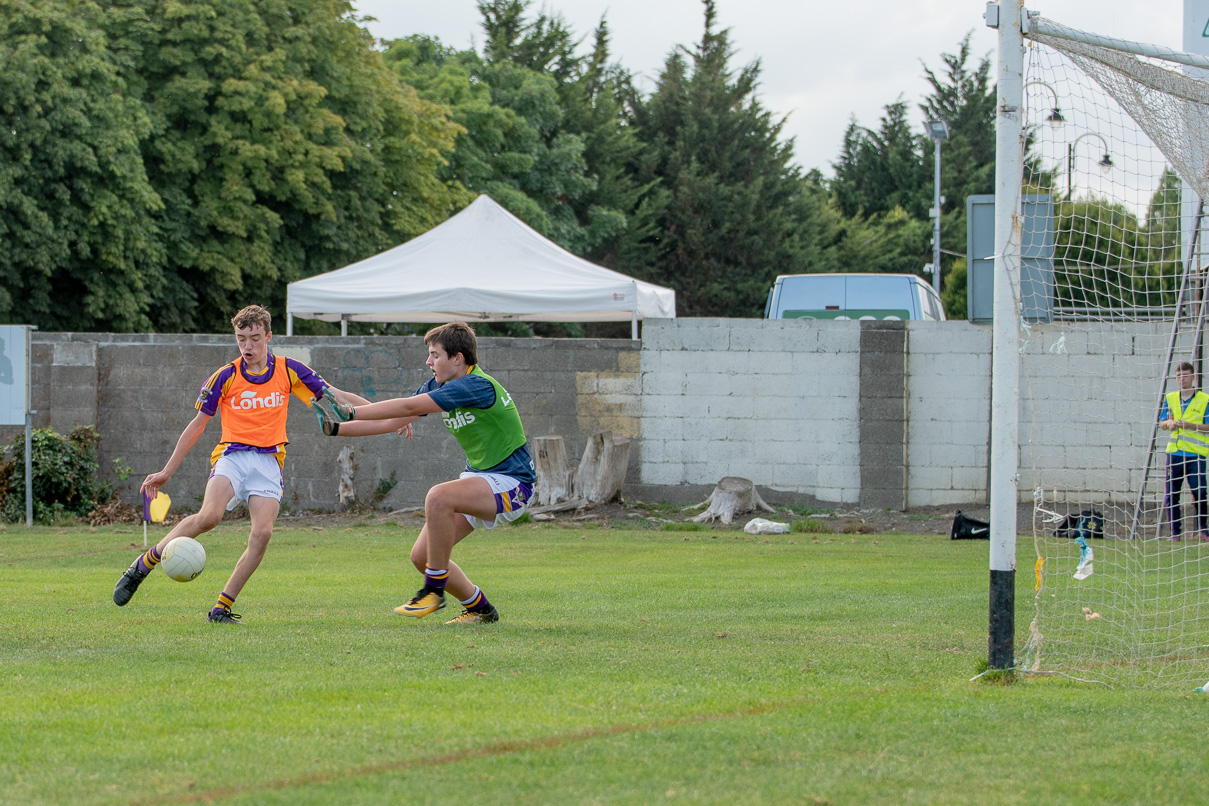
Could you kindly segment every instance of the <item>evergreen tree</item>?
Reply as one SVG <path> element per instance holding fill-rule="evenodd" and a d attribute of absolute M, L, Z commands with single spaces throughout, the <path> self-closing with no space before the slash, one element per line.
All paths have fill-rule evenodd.
<path fill-rule="evenodd" d="M 1121 203 L 1092 197 L 1084 197 L 1056 205 L 1055 262 L 1055 306 L 1102 309 L 1133 305 L 1126 292 L 1133 286 L 1136 263 L 1135 255 L 1142 237 L 1137 216 Z"/>
<path fill-rule="evenodd" d="M 934 89 L 919 108 L 925 119 L 941 119 L 948 125 L 949 138 L 941 144 L 941 188 L 945 200 L 942 204 L 942 244 L 945 249 L 960 253 L 966 252 L 966 200 L 970 195 L 994 193 L 996 88 L 991 79 L 991 63 L 989 57 L 983 57 L 974 68 L 969 67 L 971 34 L 966 34 L 955 53 L 940 56 L 946 68 L 941 76 L 925 65 L 925 76 Z M 934 189 L 929 180 L 926 187 L 929 207 Z M 942 255 L 942 264 L 947 272 L 952 256 Z"/>
<path fill-rule="evenodd" d="M 841 250 L 841 270 L 918 273 L 932 258 L 932 224 L 929 213 L 934 204 L 934 144 L 921 133 L 916 133 L 907 118 L 905 103 L 901 99 L 886 106 L 878 131 L 866 130 L 853 121 L 847 129 L 831 187 L 838 209 L 847 219 Z M 938 119 L 946 122 L 950 137 L 941 143 L 942 191 L 941 244 L 945 252 L 962 254 L 966 248 L 966 197 L 993 192 L 995 145 L 995 88 L 990 82 L 990 62 L 984 58 L 974 69 L 969 68 L 970 46 L 967 34 L 954 54 L 941 54 L 946 71 L 939 75 L 925 65 L 924 74 L 934 90 L 919 107 L 925 120 Z M 941 285 L 948 315 L 963 315 L 964 276 L 950 277 L 958 287 L 950 295 L 947 282 Z M 944 276 L 965 262 L 942 252 Z"/>
<path fill-rule="evenodd" d="M 690 316 L 759 316 L 774 277 L 779 274 L 806 271 L 813 247 L 803 226 L 804 210 L 818 199 L 809 196 L 798 169 L 790 164 L 793 142 L 779 140 L 783 121 L 775 121 L 756 97 L 760 68 L 758 60 L 734 74 L 728 66 L 733 53 L 728 30 L 715 30 L 716 10 L 714 0 L 704 0 L 705 30 L 699 45 L 691 51 L 676 50 L 668 57 L 653 95 L 633 110 L 644 148 L 635 165 L 638 181 L 658 183 L 640 203 L 634 223 L 618 248 L 620 268 L 676 290 L 678 314 Z"/>
<path fill-rule="evenodd" d="M 852 121 L 845 133 L 840 160 L 833 165 L 836 176 L 831 186 L 840 210 L 847 217 L 872 216 L 899 208 L 916 217 L 926 216 L 932 198 L 925 194 L 925 187 L 930 193 L 931 161 L 924 158 L 925 136 L 913 132 L 907 117 L 907 105 L 901 99 L 886 106 L 879 130 L 875 132 L 861 127 Z"/>
<path fill-rule="evenodd" d="M 385 58 L 402 80 L 416 87 L 423 98 L 448 107 L 451 118 L 464 127 L 442 176 L 474 192 L 487 193 L 532 227 L 574 253 L 596 257 L 609 254 L 613 237 L 626 227 L 626 214 L 637 196 L 625 167 L 638 145 L 627 123 L 622 97 L 628 76 L 609 63 L 607 26 L 601 21 L 590 56 L 577 57 L 575 37 L 560 17 L 540 13 L 533 19 L 527 18 L 529 3 L 524 0 L 492 0 L 478 3 L 485 37 L 484 53 L 451 50 L 430 37 L 418 36 L 389 43 Z"/>
<path fill-rule="evenodd" d="M 930 163 L 922 157 L 927 138 L 912 131 L 906 115 L 906 103 L 900 100 L 886 106 L 877 132 L 862 128 L 853 121 L 847 129 L 839 162 L 833 165 L 836 172 L 831 188 L 837 207 L 846 220 L 842 228 L 837 253 L 837 270 L 848 272 L 920 273 L 931 230 L 927 216 L 932 197 L 924 192 L 929 189 Z"/>
<path fill-rule="evenodd" d="M 608 26 L 603 17 L 593 35 L 593 50 L 582 64 L 573 81 L 563 86 L 564 127 L 578 133 L 584 144 L 583 157 L 595 187 L 571 203 L 577 219 L 585 229 L 586 257 L 612 267 L 617 266 L 616 241 L 628 227 L 631 215 L 652 185 L 639 183 L 632 169 L 642 147 L 630 117 L 627 99 L 635 96 L 630 75 L 618 65 L 610 63 Z"/>

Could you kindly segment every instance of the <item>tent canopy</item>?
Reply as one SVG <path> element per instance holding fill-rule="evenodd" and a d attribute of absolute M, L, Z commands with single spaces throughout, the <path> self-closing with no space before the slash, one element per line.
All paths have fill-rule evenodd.
<path fill-rule="evenodd" d="M 541 236 L 486 195 L 480 195 L 472 204 L 437 227 L 401 245 L 341 269 L 291 283 L 287 287 L 287 316 L 334 321 L 408 322 L 487 321 L 620 321 L 675 317 L 675 292 L 598 266 L 576 256 Z"/>

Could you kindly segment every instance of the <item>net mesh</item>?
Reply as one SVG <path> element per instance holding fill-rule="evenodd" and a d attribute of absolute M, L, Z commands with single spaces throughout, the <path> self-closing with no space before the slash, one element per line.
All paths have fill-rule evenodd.
<path fill-rule="evenodd" d="M 1052 282 L 1022 290 L 1023 317 L 1021 470 L 1034 492 L 1035 614 L 1020 665 L 1032 671 L 1056 672 L 1115 685 L 1154 687 L 1199 685 L 1209 678 L 1209 550 L 1185 483 L 1177 526 L 1165 510 L 1168 433 L 1157 428 L 1165 393 L 1175 389 L 1174 366 L 1191 360 L 1200 372 L 1205 313 L 1200 239 L 1195 238 L 1201 222 L 1181 179 L 1202 197 L 1209 196 L 1209 84 L 1172 65 L 1096 46 L 1030 33 L 1024 80 L 1025 110 L 1024 193 L 1054 201 L 1039 255 L 1052 257 Z M 1103 527 L 1078 532 L 1082 512 L 1101 515 Z M 1180 542 L 1170 540 L 1173 529 L 1183 529 Z"/>

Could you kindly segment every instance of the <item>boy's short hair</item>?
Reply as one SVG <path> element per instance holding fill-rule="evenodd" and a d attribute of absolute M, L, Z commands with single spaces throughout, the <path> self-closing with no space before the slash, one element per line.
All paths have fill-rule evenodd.
<path fill-rule="evenodd" d="M 1176 372 L 1185 371 L 1195 374 L 1195 369 L 1192 363 L 1186 361 L 1182 361 L 1177 364 L 1176 368 Z"/>
<path fill-rule="evenodd" d="M 458 353 L 462 354 L 468 365 L 477 365 L 477 341 L 473 329 L 467 324 L 463 322 L 453 322 L 430 329 L 424 336 L 424 343 L 429 346 L 436 344 L 442 348 L 448 356 L 452 357 Z"/>
<path fill-rule="evenodd" d="M 230 320 L 235 329 L 251 328 L 260 324 L 266 334 L 271 333 L 271 313 L 263 307 L 258 305 L 249 305 L 242 309 Z"/>

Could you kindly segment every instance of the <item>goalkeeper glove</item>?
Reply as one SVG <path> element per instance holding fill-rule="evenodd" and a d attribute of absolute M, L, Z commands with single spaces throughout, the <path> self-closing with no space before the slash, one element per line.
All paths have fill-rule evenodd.
<path fill-rule="evenodd" d="M 322 432 L 328 436 L 335 436 L 339 434 L 340 423 L 329 419 L 327 412 L 321 406 L 317 400 L 313 406 L 318 419 Z"/>
<path fill-rule="evenodd" d="M 324 399 L 331 407 L 336 418 L 341 421 L 352 421 L 355 417 L 355 407 L 339 402 L 330 388 L 325 388 L 324 393 Z"/>

